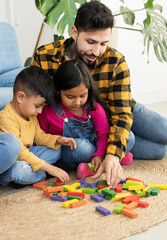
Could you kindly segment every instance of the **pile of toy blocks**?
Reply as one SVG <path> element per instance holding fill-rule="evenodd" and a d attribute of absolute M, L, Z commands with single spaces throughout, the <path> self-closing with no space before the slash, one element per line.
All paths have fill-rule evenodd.
<path fill-rule="evenodd" d="M 64 208 L 69 207 L 74 208 L 88 204 L 85 199 L 85 193 L 90 194 L 90 198 L 95 201 L 100 203 L 106 200 L 110 200 L 117 201 L 121 200 L 121 203 L 117 205 L 115 209 L 114 208 L 114 213 L 118 214 L 121 213 L 130 217 L 134 218 L 138 217 L 138 213 L 133 210 L 139 206 L 145 208 L 149 206 L 149 203 L 141 200 L 141 197 L 148 197 L 152 195 L 154 196 L 158 195 L 161 189 L 167 189 L 167 185 L 150 183 L 146 184 L 142 181 L 134 178 L 129 177 L 120 182 L 117 186 L 116 191 L 111 191 L 109 186 L 107 184 L 106 180 L 99 180 L 95 183 L 87 183 L 85 178 L 81 179 L 80 182 L 76 182 L 70 185 L 66 185 L 58 179 L 56 179 L 56 186 L 52 187 L 53 186 L 47 186 L 48 182 L 47 181 L 43 181 L 33 184 L 33 188 L 37 188 L 42 190 L 44 195 L 45 195 L 54 201 L 61 201 Z M 97 206 L 95 210 L 105 216 L 111 214 L 111 211 L 101 206 Z"/>

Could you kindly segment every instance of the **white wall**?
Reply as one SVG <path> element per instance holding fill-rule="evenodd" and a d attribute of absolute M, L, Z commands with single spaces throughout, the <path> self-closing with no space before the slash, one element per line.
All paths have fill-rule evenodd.
<path fill-rule="evenodd" d="M 167 63 L 160 63 L 154 55 L 153 51 L 150 51 L 150 62 L 151 63 L 147 64 L 147 56 L 142 54 L 143 51 L 142 36 L 140 33 L 124 30 L 114 31 L 116 34 L 112 40 L 112 46 L 117 49 L 124 54 L 129 67 L 131 72 L 132 91 L 132 95 L 134 98 L 142 103 L 147 104 L 156 102 L 167 101 Z M 36 9 L 35 4 L 35 0 L 0 0 L 0 21 L 5 21 L 11 23 L 15 28 L 22 60 L 23 64 L 25 62 L 26 58 L 32 56 L 37 38 L 43 19 L 42 14 Z M 46 26 L 40 44 L 48 43 L 53 41 L 53 30 Z M 102 0 L 102 2 L 112 9 L 113 13 L 119 10 L 119 0 Z M 126 0 L 127 5 L 131 7 L 129 8 L 135 9 L 142 6 L 143 0 L 138 1 L 130 0 Z M 165 9 L 167 13 L 167 1 L 161 0 L 157 0 Z M 122 22 L 121 18 L 116 18 L 117 25 L 120 25 Z M 139 15 L 139 20 L 141 19 L 142 15 Z M 118 41 L 114 41 L 118 39 Z"/>

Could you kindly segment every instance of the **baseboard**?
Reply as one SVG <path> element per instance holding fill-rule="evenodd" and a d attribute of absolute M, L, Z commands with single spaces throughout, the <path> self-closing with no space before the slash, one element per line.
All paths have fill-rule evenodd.
<path fill-rule="evenodd" d="M 132 92 L 132 96 L 136 101 L 141 103 L 144 104 L 150 104 L 162 102 L 167 102 L 167 89 L 163 89 L 159 90 L 150 91 L 142 92 Z"/>

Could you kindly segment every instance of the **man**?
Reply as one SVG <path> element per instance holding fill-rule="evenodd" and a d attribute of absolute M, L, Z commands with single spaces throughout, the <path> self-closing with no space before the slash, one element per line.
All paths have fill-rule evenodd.
<path fill-rule="evenodd" d="M 108 145 L 106 157 L 97 172 L 92 178 L 95 179 L 99 177 L 103 172 L 106 172 L 107 183 L 114 189 L 122 177 L 123 171 L 119 161 L 131 150 L 135 158 L 142 158 L 149 159 L 162 158 L 166 153 L 167 138 L 164 133 L 162 138 L 156 133 L 159 128 L 158 121 L 160 116 L 144 108 L 144 106 L 135 102 L 131 97 L 129 70 L 123 55 L 117 51 L 109 47 L 108 44 L 114 20 L 110 9 L 103 4 L 95 1 L 92 2 L 84 3 L 78 10 L 74 25 L 72 28 L 72 38 L 60 41 L 40 47 L 36 52 L 31 64 L 36 65 L 48 71 L 49 74 L 53 77 L 55 70 L 65 61 L 72 59 L 80 59 L 88 66 L 100 92 L 101 97 L 105 102 L 107 106 L 107 112 L 109 119 L 110 128 L 108 140 Z M 162 123 L 167 133 L 167 119 L 161 118 Z M 132 125 L 133 119 L 132 112 L 133 110 L 134 120 L 133 127 Z M 152 115 L 154 120 L 150 122 Z M 152 132 L 147 128 L 150 126 Z M 130 130 L 132 126 L 132 133 Z"/>

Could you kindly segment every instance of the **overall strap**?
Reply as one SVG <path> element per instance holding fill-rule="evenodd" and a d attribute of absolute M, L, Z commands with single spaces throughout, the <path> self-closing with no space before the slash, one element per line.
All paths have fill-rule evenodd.
<path fill-rule="evenodd" d="M 61 108 L 59 104 L 55 104 L 53 108 L 55 109 L 56 113 L 57 116 L 60 117 L 61 117 L 62 114 L 63 116 L 64 112 L 62 108 Z"/>

